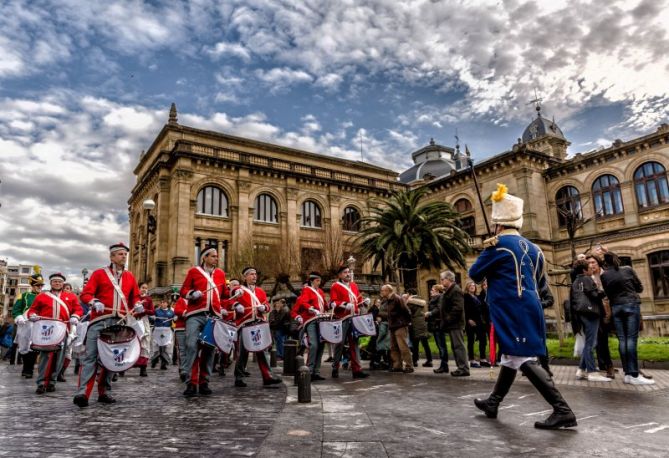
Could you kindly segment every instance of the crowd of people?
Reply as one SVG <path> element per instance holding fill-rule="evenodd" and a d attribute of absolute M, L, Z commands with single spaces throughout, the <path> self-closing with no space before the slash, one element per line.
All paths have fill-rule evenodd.
<path fill-rule="evenodd" d="M 547 281 L 542 250 L 521 235 L 523 201 L 509 194 L 502 184 L 492 196 L 495 233 L 469 272 L 470 279 L 461 290 L 453 271 L 445 269 L 425 300 L 411 289 L 400 295 L 392 284 L 383 285 L 375 302 L 362 296 L 349 267 L 342 263 L 326 297 L 319 272 L 309 273 L 300 291 L 293 288 L 287 278 L 279 280 L 269 296 L 257 283 L 258 273 L 253 266 L 244 267 L 241 279 L 227 279 L 224 271 L 218 267 L 218 248 L 209 246 L 202 251 L 199 265 L 190 268 L 180 289 L 158 299 L 155 307 L 147 284 L 138 285 L 132 273 L 125 269 L 129 249 L 121 242 L 110 247 L 110 264 L 93 272 L 78 298 L 60 272 L 49 276 L 50 289 L 43 291 L 44 281 L 39 271 L 30 277 L 31 290 L 20 297 L 13 306 L 12 320 L 1 327 L 0 344 L 5 348 L 3 358 L 22 365 L 21 376 L 31 380 L 39 361 L 36 393 L 53 392 L 73 360 L 79 384 L 72 402 L 85 408 L 97 381 L 99 403 L 114 403 L 111 385 L 131 367 L 139 367 L 139 376 L 148 377 L 147 366 L 165 371 L 170 364 L 176 364 L 186 397 L 211 395 L 210 377 L 234 364 L 234 387 L 246 387 L 248 355 L 253 352 L 265 386 L 283 383 L 271 371 L 269 353 L 271 347 L 279 361 L 284 357 L 284 340 L 295 338 L 315 383 L 326 378 L 320 372 L 327 345 L 332 378 L 339 378 L 341 368 L 350 369 L 353 379 L 369 377 L 362 367 L 361 350 L 369 361 L 369 369 L 409 374 L 419 365 L 421 346 L 425 357 L 422 367 L 433 367 L 434 373 L 466 378 L 472 369 L 500 364 L 499 378 L 489 398 L 475 400 L 475 405 L 489 417 L 494 418 L 519 369 L 555 410 L 548 419 L 534 426 L 551 429 L 576 426 L 575 416 L 553 383 L 547 355 L 544 309 L 554 303 Z M 578 257 L 573 266 L 571 292 L 565 308 L 578 341 L 581 358 L 576 378 L 605 383 L 616 377 L 607 341 L 611 331 L 617 334 L 625 384 L 644 385 L 655 383 L 639 370 L 637 355 L 642 284 L 631 267 L 621 265 L 618 257 L 600 246 L 592 253 Z M 28 329 L 40 323 L 47 338 L 62 327 L 66 336 L 56 345 L 37 346 Z M 430 348 L 430 334 L 435 338 L 437 355 Z M 360 349 L 360 336 L 368 336 L 367 344 Z M 449 367 L 448 336 L 453 368 Z M 120 349 L 117 343 L 137 343 Z M 592 354 L 596 348 L 598 365 Z"/>

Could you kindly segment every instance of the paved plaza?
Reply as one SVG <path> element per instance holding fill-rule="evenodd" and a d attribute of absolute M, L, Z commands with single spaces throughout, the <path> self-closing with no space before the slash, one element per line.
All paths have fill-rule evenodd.
<path fill-rule="evenodd" d="M 37 397 L 34 393 L 35 385 L 19 378 L 18 367 L 0 365 L 0 456 L 152 456 L 183 455 L 195 456 L 396 457 L 447 456 L 665 456 L 669 447 L 669 371 L 649 370 L 658 383 L 650 387 L 634 387 L 622 384 L 620 376 L 610 384 L 575 381 L 574 367 L 554 366 L 560 388 L 577 415 L 579 427 L 573 430 L 537 431 L 532 423 L 549 415 L 549 407 L 525 379 L 519 377 L 503 405 L 498 420 L 488 420 L 473 407 L 472 398 L 489 394 L 493 382 L 487 369 L 472 369 L 472 377 L 462 378 L 434 374 L 425 367 L 410 375 L 374 371 L 368 380 L 351 380 L 349 372 L 342 372 L 340 379 L 314 383 L 311 404 L 298 404 L 292 377 L 284 377 L 286 384 L 275 388 L 263 388 L 256 368 L 249 364 L 252 372 L 247 389 L 232 388 L 232 377 L 213 377 L 214 396 L 184 400 L 174 367 L 167 371 L 150 370 L 148 378 L 140 378 L 136 369 L 113 385 L 118 402 L 112 406 L 93 403 L 82 411 L 71 403 L 75 378 L 70 374 L 67 383 L 58 385 L 57 392 Z"/>

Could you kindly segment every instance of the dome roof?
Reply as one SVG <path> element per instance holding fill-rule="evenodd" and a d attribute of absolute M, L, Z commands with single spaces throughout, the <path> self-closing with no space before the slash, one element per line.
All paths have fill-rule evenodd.
<path fill-rule="evenodd" d="M 436 159 L 432 159 L 416 164 L 409 169 L 401 173 L 399 177 L 400 182 L 407 184 L 417 180 L 425 179 L 426 177 L 433 178 L 438 178 L 450 174 L 451 171 L 455 169 L 455 164 L 446 158 L 440 158 Z"/>
<path fill-rule="evenodd" d="M 544 136 L 551 136 L 566 140 L 563 133 L 554 120 L 552 121 L 543 117 L 538 112 L 538 115 L 528 126 L 523 133 L 521 141 L 526 142 L 537 139 Z"/>

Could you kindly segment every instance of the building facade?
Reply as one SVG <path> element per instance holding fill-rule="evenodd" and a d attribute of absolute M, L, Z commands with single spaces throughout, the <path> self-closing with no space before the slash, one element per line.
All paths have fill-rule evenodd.
<path fill-rule="evenodd" d="M 6 317 L 11 315 L 11 310 L 15 301 L 24 293 L 30 290 L 29 278 L 32 273 L 33 265 L 7 265 L 7 261 L 0 261 L 0 290 L 2 301 L 0 305 L 2 305 L 2 316 Z"/>
<path fill-rule="evenodd" d="M 129 199 L 131 256 L 130 268 L 155 289 L 179 284 L 205 244 L 217 244 L 225 270 L 236 276 L 244 263 L 261 264 L 268 279 L 284 272 L 296 281 L 310 269 L 327 270 L 355 253 L 353 241 L 371 198 L 382 198 L 392 190 L 424 186 L 431 190 L 426 198 L 450 202 L 461 214 L 462 227 L 470 234 L 472 251 L 466 259 L 471 265 L 488 234 L 468 164 L 469 156 L 455 149 L 432 142 L 411 155 L 415 165 L 401 174 L 361 162 L 345 160 L 180 125 L 174 104 L 168 121 L 136 167 L 137 182 Z M 567 267 L 575 253 L 585 252 L 601 242 L 635 268 L 645 286 L 642 309 L 650 326 L 659 333 L 667 334 L 665 315 L 669 315 L 669 193 L 666 170 L 669 166 L 669 125 L 663 124 L 653 133 L 627 141 L 616 140 L 611 147 L 567 158 L 568 141 L 556 123 L 543 117 L 538 106 L 537 115 L 512 148 L 476 164 L 474 168 L 489 216 L 491 206 L 487 199 L 500 181 L 525 201 L 523 233 L 544 249 L 551 283 L 558 302 L 569 296 Z M 379 285 L 381 276 L 362 260 L 356 269 L 362 283 Z M 419 293 L 425 296 L 438 278 L 437 270 L 419 272 Z M 148 199 L 155 201 L 155 208 L 146 211 L 142 204 Z M 458 273 L 462 281 L 466 281 L 466 270 Z"/>

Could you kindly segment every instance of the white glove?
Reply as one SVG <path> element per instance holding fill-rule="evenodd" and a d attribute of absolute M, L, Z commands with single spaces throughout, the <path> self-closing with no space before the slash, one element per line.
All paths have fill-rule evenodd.
<path fill-rule="evenodd" d="M 314 315 L 318 315 L 320 312 L 316 309 L 313 307 L 311 307 L 308 309 L 310 313 Z"/>
<path fill-rule="evenodd" d="M 328 308 L 330 309 L 334 309 L 336 306 L 335 302 L 331 302 L 328 304 Z"/>
<path fill-rule="evenodd" d="M 134 313 L 139 314 L 143 313 L 144 312 L 144 308 L 143 304 L 138 302 L 134 307 L 133 310 Z"/>
<path fill-rule="evenodd" d="M 90 304 L 94 309 L 96 312 L 100 313 L 104 312 L 105 307 L 104 304 L 97 299 L 93 299 Z"/>
<path fill-rule="evenodd" d="M 21 315 L 20 315 L 16 317 L 15 322 L 18 325 L 23 325 L 25 324 L 27 320 L 26 320 L 25 316 Z"/>
<path fill-rule="evenodd" d="M 39 321 L 40 317 L 36 314 L 34 313 L 29 316 L 29 320 L 33 322 Z"/>
<path fill-rule="evenodd" d="M 244 292 L 241 288 L 234 291 L 231 297 L 231 299 L 234 299 L 239 297 L 243 295 L 244 293 Z"/>
<path fill-rule="evenodd" d="M 302 324 L 304 320 L 303 319 L 301 316 L 297 316 L 296 321 L 301 324 Z"/>
<path fill-rule="evenodd" d="M 260 313 L 264 313 L 266 310 L 266 306 L 262 304 L 257 307 L 257 311 Z"/>
<path fill-rule="evenodd" d="M 77 317 L 73 316 L 71 318 L 70 316 L 69 323 L 72 325 L 77 325 L 79 323 L 79 319 Z"/>
<path fill-rule="evenodd" d="M 368 297 L 369 298 L 365 298 L 363 302 L 365 305 L 369 306 L 371 302 L 370 298 Z"/>
<path fill-rule="evenodd" d="M 348 310 L 349 311 L 353 310 L 354 306 L 352 303 L 347 303 L 345 307 L 347 311 Z"/>
<path fill-rule="evenodd" d="M 234 306 L 236 312 L 240 314 L 244 313 L 244 306 L 240 304 L 236 304 L 235 307 Z"/>
<path fill-rule="evenodd" d="M 203 295 L 201 291 L 197 290 L 191 290 L 187 295 L 189 299 L 196 301 L 200 299 Z"/>

